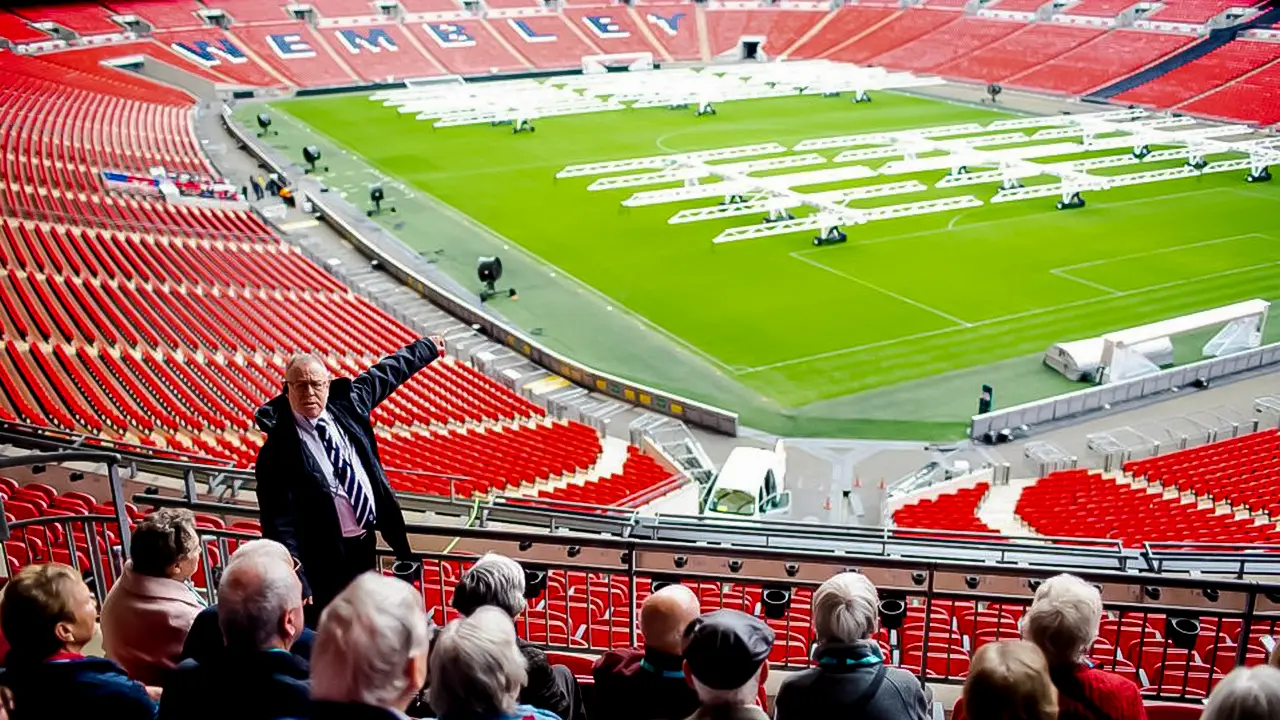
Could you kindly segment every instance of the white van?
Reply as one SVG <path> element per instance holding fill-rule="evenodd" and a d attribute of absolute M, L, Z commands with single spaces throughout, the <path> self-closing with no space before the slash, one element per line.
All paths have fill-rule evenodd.
<path fill-rule="evenodd" d="M 773 450 L 745 447 L 735 448 L 705 492 L 702 512 L 704 516 L 725 519 L 751 520 L 789 510 L 791 501 L 790 493 L 785 487 L 786 459 L 783 442 L 779 441 Z"/>

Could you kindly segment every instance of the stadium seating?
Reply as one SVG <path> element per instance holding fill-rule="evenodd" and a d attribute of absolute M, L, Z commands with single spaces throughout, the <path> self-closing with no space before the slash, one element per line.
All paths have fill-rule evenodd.
<path fill-rule="evenodd" d="M 932 72 L 938 67 L 982 49 L 1023 29 L 1025 24 L 1014 21 L 985 19 L 977 17 L 960 17 L 917 39 L 876 57 L 873 62 L 892 68 L 924 73 Z"/>
<path fill-rule="evenodd" d="M 567 24 L 559 14 L 503 19 L 493 18 L 485 21 L 488 28 L 506 41 L 511 47 L 515 48 L 536 67 L 546 69 L 575 69 L 581 67 L 581 59 L 584 55 L 599 54 L 599 50 L 587 44 Z"/>
<path fill-rule="evenodd" d="M 31 22 L 52 22 L 80 35 L 114 34 L 123 32 L 124 28 L 111 19 L 111 13 L 97 3 L 73 3 L 24 7 L 13 11 L 17 15 Z"/>
<path fill-rule="evenodd" d="M 639 25 L 636 17 L 626 7 L 620 6 L 582 8 L 569 5 L 561 10 L 568 23 L 581 30 L 590 41 L 599 48 L 599 52 L 604 54 L 646 52 L 658 53 L 658 49 L 646 39 Z"/>
<path fill-rule="evenodd" d="M 801 59 L 824 57 L 831 51 L 851 41 L 856 40 L 858 36 L 874 28 L 896 14 L 896 10 L 885 7 L 871 7 L 860 4 L 842 6 L 819 31 L 799 45 L 790 53 L 790 57 Z"/>
<path fill-rule="evenodd" d="M 1280 435 L 1272 429 L 1182 451 L 1127 463 L 1123 469 L 1135 476 L 1189 493 L 1199 498 L 1206 498 L 1280 518 Z"/>
<path fill-rule="evenodd" d="M 942 76 L 987 82 L 1001 82 L 1049 61 L 1102 35 L 1104 30 L 1096 28 L 1056 23 L 1035 23 L 1027 25 L 1022 29 L 954 61 L 934 67 L 932 71 Z"/>
<path fill-rule="evenodd" d="M 1071 15 L 1112 18 L 1129 8 L 1137 4 L 1137 0 L 1081 0 L 1070 5 L 1066 8 L 1065 13 Z"/>
<path fill-rule="evenodd" d="M 894 524 L 901 528 L 920 528 L 982 533 L 997 533 L 994 529 L 977 519 L 975 515 L 977 508 L 989 490 L 989 483 L 981 482 L 973 487 L 943 494 L 909 504 L 895 511 L 893 516 Z"/>
<path fill-rule="evenodd" d="M 820 13 L 807 10 L 745 10 L 709 9 L 704 16 L 707 23 L 710 48 L 713 57 L 736 51 L 741 37 L 767 37 L 762 48 L 767 58 L 777 57 L 789 49 L 821 17 Z"/>
<path fill-rule="evenodd" d="M 1108 32 L 1026 72 L 1007 78 L 1008 86 L 1078 95 L 1084 94 L 1154 63 L 1194 41 L 1194 36 L 1159 33 L 1125 29 Z"/>
<path fill-rule="evenodd" d="M 172 50 L 187 65 L 197 65 L 221 76 L 230 84 L 260 87 L 274 87 L 287 84 L 284 78 L 270 72 L 262 65 L 250 60 L 241 48 L 242 43 L 234 40 L 224 32 L 215 28 L 204 27 L 195 29 L 155 31 L 154 37 Z M 236 61 L 225 59 L 224 54 L 231 55 Z"/>
<path fill-rule="evenodd" d="M 858 37 L 849 44 L 833 50 L 825 55 L 830 59 L 861 64 L 880 64 L 878 58 L 959 19 L 962 15 L 954 9 L 931 9 L 925 8 L 903 11 Z"/>
<path fill-rule="evenodd" d="M 252 23 L 272 23 L 285 21 L 291 19 L 286 8 L 287 3 L 276 0 L 210 0 L 205 6 L 225 11 L 237 26 Z"/>
<path fill-rule="evenodd" d="M 299 86 L 334 86 L 349 85 L 358 81 L 357 77 L 341 64 L 336 53 L 322 37 L 302 21 L 268 24 L 256 24 L 248 26 L 237 26 L 232 30 L 235 36 L 251 47 L 257 48 L 262 61 L 273 68 L 293 84 Z"/>
<path fill-rule="evenodd" d="M 431 41 L 422 41 L 425 47 L 449 73 L 464 75 L 486 75 L 503 72 L 524 71 L 532 67 L 525 59 L 512 54 L 513 46 L 496 36 L 487 23 L 476 19 L 439 26 L 430 26 L 425 32 Z M 449 39 L 458 33 L 465 34 L 466 40 Z"/>
<path fill-rule="evenodd" d="M 992 5 L 993 9 L 1015 12 L 1029 12 L 1034 13 L 1041 7 L 1047 3 L 1047 0 L 1000 0 Z"/>
<path fill-rule="evenodd" d="M 1182 23 L 1200 25 L 1231 9 L 1259 5 L 1261 0 L 1174 0 L 1171 2 L 1163 3 L 1148 16 L 1151 21 Z"/>
<path fill-rule="evenodd" d="M 310 0 L 310 4 L 316 9 L 321 17 L 328 18 L 353 17 L 373 17 L 380 16 L 380 11 L 372 0 Z"/>
<path fill-rule="evenodd" d="M 1237 518 L 1232 512 L 1223 512 L 1175 497 L 1166 497 L 1162 489 L 1135 487 L 1127 481 L 1111 481 L 1085 470 L 1055 472 L 1023 490 L 1016 507 L 1016 514 L 1037 533 L 1048 536 L 1116 539 L 1127 547 L 1140 547 L 1144 541 L 1236 543 L 1276 542 L 1280 536 L 1275 523 L 1260 524 L 1250 517 Z"/>
<path fill-rule="evenodd" d="M 1280 43 L 1255 41 L 1244 39 L 1231 42 L 1196 60 L 1115 97 L 1117 102 L 1159 107 L 1174 107 L 1213 90 L 1242 76 L 1280 59 Z"/>
<path fill-rule="evenodd" d="M 647 3 L 641 8 L 637 6 L 636 11 L 649 26 L 650 33 L 674 60 L 701 60 L 702 54 L 699 43 L 698 15 L 693 4 Z"/>
<path fill-rule="evenodd" d="M 1180 111 L 1221 119 L 1240 121 L 1262 125 L 1270 125 L 1280 122 L 1280 64 L 1274 63 L 1245 77 L 1229 83 L 1214 91 L 1178 106 Z"/>
<path fill-rule="evenodd" d="M 117 15 L 134 15 L 145 21 L 155 29 L 168 29 L 198 27 L 204 24 L 197 13 L 205 7 L 195 0 L 127 0 L 122 2 L 107 2 L 103 5 Z"/>

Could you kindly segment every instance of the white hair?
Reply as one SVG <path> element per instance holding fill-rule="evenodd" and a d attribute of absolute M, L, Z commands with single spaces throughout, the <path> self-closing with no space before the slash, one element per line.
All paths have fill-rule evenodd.
<path fill-rule="evenodd" d="M 703 707 L 726 706 L 753 706 L 756 702 L 759 686 L 760 668 L 743 686 L 730 690 L 718 690 L 707 687 L 694 676 L 692 683 L 700 703 Z"/>
<path fill-rule="evenodd" d="M 526 610 L 524 571 L 520 564 L 511 558 L 493 553 L 487 553 L 478 560 L 464 574 L 455 587 L 452 602 L 453 607 L 464 615 L 469 615 L 481 606 L 493 606 L 503 610 L 513 619 Z"/>
<path fill-rule="evenodd" d="M 284 614 L 302 606 L 301 584 L 294 571 L 290 556 L 283 546 L 271 540 L 259 540 L 245 545 L 233 555 L 219 583 L 217 609 L 220 628 L 228 647 L 254 651 L 269 649 L 280 637 L 281 619 Z"/>
<path fill-rule="evenodd" d="M 501 608 L 486 606 L 476 609 L 470 616 L 450 622 L 440 633 L 429 661 L 429 675 L 432 680 L 428 693 L 429 704 L 439 717 L 462 718 L 485 718 L 514 713 L 520 689 L 527 683 L 527 663 L 518 646 L 511 617 Z"/>
<path fill-rule="evenodd" d="M 328 368 L 324 360 L 318 353 L 312 352 L 303 352 L 292 355 L 286 364 L 285 373 L 286 375 L 295 368 L 307 364 L 315 364 L 327 372 Z"/>
<path fill-rule="evenodd" d="M 853 572 L 844 572 L 831 577 L 814 592 L 812 600 L 813 622 L 818 642 L 852 643 L 869 637 L 876 631 L 878 614 L 878 594 L 876 588 L 866 576 Z"/>
<path fill-rule="evenodd" d="M 1232 671 L 1215 688 L 1207 701 L 1202 720 L 1273 720 L 1280 716 L 1280 669 L 1265 665 L 1250 667 L 1239 667 Z"/>
<path fill-rule="evenodd" d="M 228 560 L 227 569 L 238 562 L 252 558 L 260 554 L 278 558 L 284 563 L 292 565 L 292 559 L 288 550 L 283 544 L 269 539 L 261 538 L 241 543 Z"/>
<path fill-rule="evenodd" d="M 350 583 L 322 613 L 311 660 L 312 694 L 315 699 L 356 703 L 401 710 L 397 705 L 411 691 L 407 669 L 411 656 L 427 654 L 429 641 L 428 621 L 418 591 L 408 583 L 368 571 Z"/>
<path fill-rule="evenodd" d="M 1088 652 L 1097 636 L 1103 611 L 1101 595 L 1098 589 L 1073 575 L 1060 574 L 1043 582 L 1036 591 L 1033 602 L 1023 619 L 1021 632 L 1023 639 L 1030 641 L 1040 648 L 1051 667 L 1061 667 L 1079 662 Z"/>

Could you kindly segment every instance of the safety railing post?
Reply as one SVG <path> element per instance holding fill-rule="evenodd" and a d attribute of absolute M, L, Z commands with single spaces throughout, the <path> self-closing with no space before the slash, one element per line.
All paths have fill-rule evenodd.
<path fill-rule="evenodd" d="M 629 629 L 629 643 L 631 647 L 636 647 L 638 642 L 636 625 L 639 617 L 636 597 L 637 593 L 637 550 L 634 543 L 630 543 L 626 552 L 627 558 L 628 587 Z"/>
<path fill-rule="evenodd" d="M 107 471 L 113 508 L 119 530 L 122 557 L 125 562 L 130 559 L 131 532 L 122 481 L 117 461 L 107 461 Z"/>

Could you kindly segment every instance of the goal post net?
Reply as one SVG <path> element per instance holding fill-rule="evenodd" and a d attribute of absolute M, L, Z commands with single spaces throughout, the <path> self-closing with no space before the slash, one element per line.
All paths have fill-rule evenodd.
<path fill-rule="evenodd" d="M 602 74 L 612 71 L 641 71 L 654 69 L 654 60 L 652 52 L 634 52 L 630 53 L 605 54 L 582 56 L 581 61 L 583 74 Z"/>

